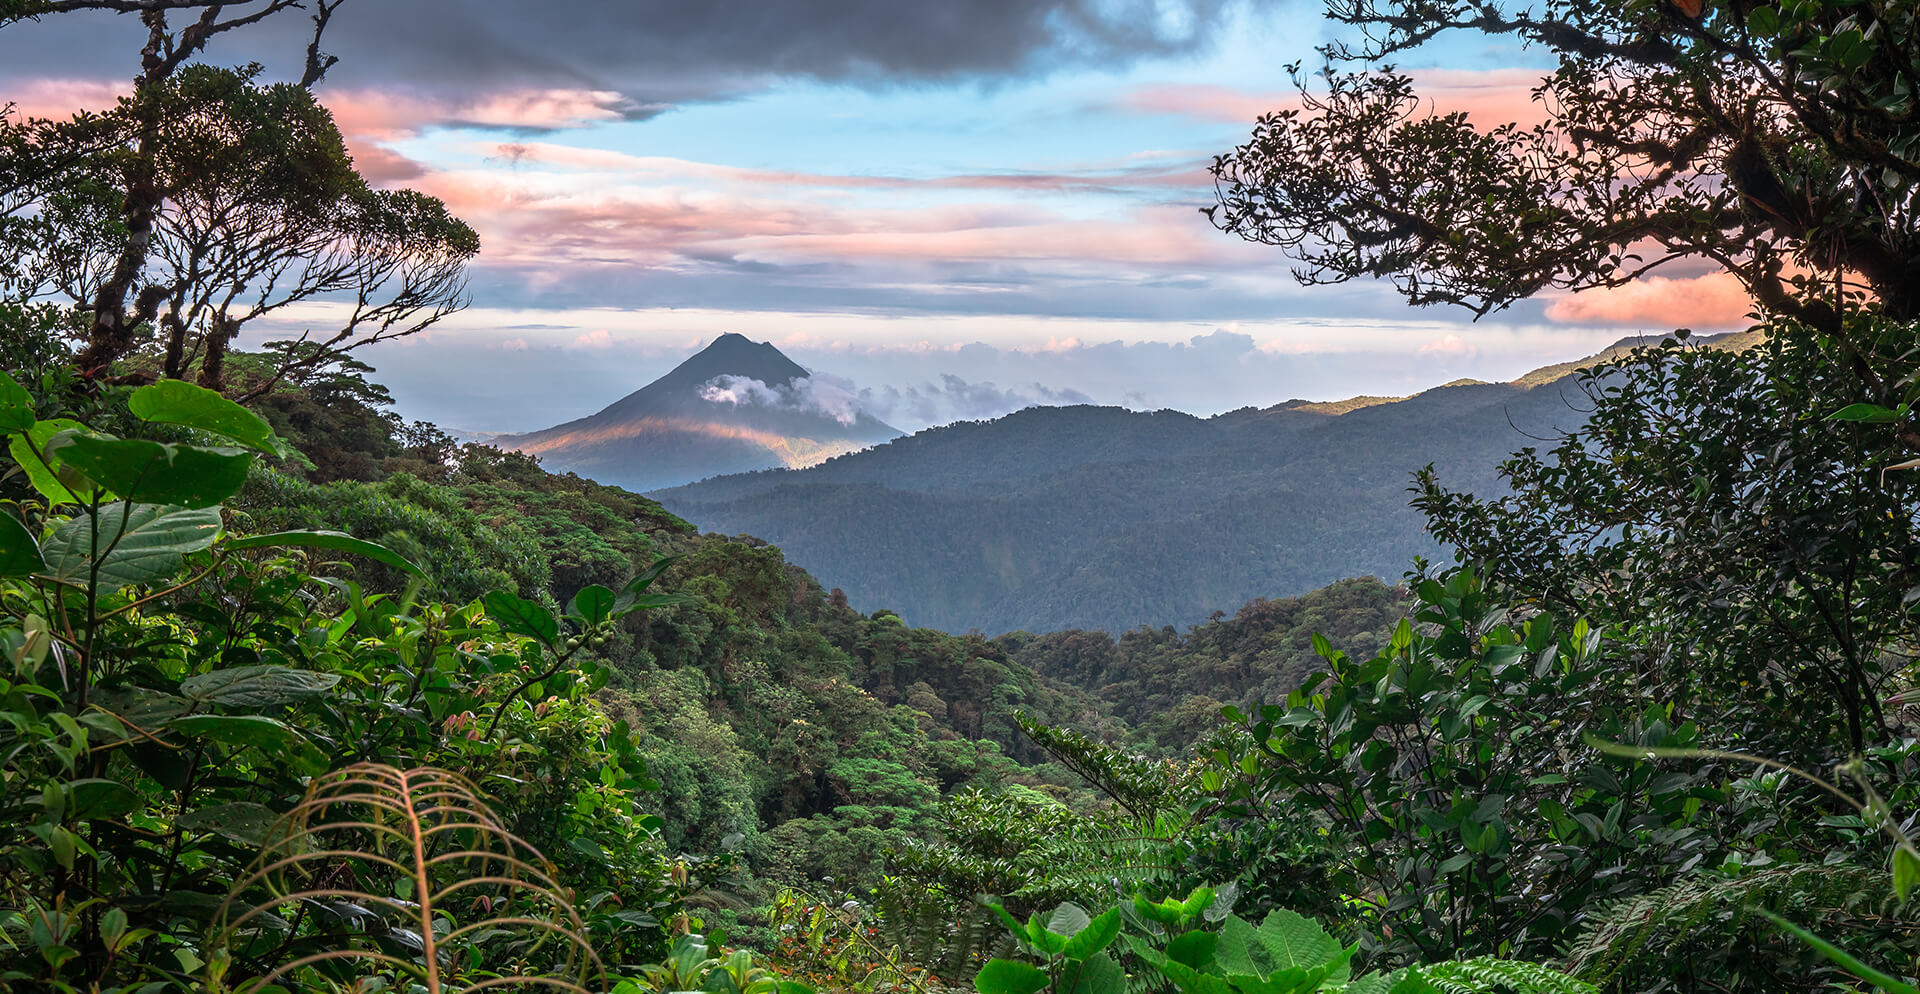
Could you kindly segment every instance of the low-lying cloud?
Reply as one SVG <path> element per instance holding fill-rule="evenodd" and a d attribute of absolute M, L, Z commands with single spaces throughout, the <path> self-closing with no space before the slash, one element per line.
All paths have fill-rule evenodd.
<path fill-rule="evenodd" d="M 925 382 L 903 388 L 892 386 L 860 389 L 860 402 L 883 419 L 896 418 L 912 423 L 939 424 L 960 420 L 979 420 L 996 418 L 1028 407 L 1091 404 L 1097 402 L 1086 393 L 1069 387 L 1056 389 L 1035 381 L 1023 388 L 1002 389 L 990 381 L 970 382 L 957 375 L 941 374 L 939 383 Z"/>
<path fill-rule="evenodd" d="M 798 378 L 787 384 L 769 384 L 759 379 L 725 373 L 708 381 L 698 389 L 699 396 L 708 402 L 812 413 L 826 416 L 845 426 L 851 426 L 858 420 L 860 403 L 848 382 L 829 377 L 814 376 Z"/>

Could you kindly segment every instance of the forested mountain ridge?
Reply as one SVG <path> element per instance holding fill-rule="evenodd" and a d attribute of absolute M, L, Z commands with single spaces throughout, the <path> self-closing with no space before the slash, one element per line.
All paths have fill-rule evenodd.
<path fill-rule="evenodd" d="M 715 529 L 763 536 L 860 605 L 890 605 L 914 622 L 953 631 L 1049 631 L 1076 628 L 1122 632 L 1139 625 L 1192 624 L 1255 599 L 1304 593 L 1350 575 L 1398 578 L 1415 557 L 1439 551 L 1407 501 L 1412 472 L 1431 463 L 1449 487 L 1483 494 L 1498 489 L 1497 466 L 1514 450 L 1580 425 L 1577 388 L 1569 376 L 1581 363 L 1553 367 L 1505 384 L 1455 383 L 1405 398 L 1330 405 L 1295 402 L 1201 418 L 1173 411 L 1138 412 L 1108 407 L 1029 408 L 994 421 L 946 425 L 797 472 L 777 470 L 723 477 L 654 493 L 664 506 Z M 1644 342 L 1629 338 L 1594 359 L 1613 356 Z M 1747 339 L 1723 336 L 1711 343 L 1735 347 Z"/>

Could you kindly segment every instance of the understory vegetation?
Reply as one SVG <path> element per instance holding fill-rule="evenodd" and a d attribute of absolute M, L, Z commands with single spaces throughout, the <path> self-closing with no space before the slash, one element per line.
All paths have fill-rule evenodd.
<path fill-rule="evenodd" d="M 1329 48 L 1323 83 L 1216 162 L 1215 226 L 1291 254 L 1307 282 L 1386 278 L 1417 304 L 1453 303 L 1485 314 L 1546 291 L 1607 291 L 1675 259 L 1709 260 L 1740 278 L 1756 307 L 1739 347 L 1702 348 L 1684 331 L 1576 372 L 1582 425 L 1515 453 L 1477 490 L 1397 464 L 1441 562 L 1413 556 L 1401 584 L 1354 578 L 1293 599 L 1261 599 L 1192 627 L 952 635 L 860 609 L 753 536 L 705 533 L 652 500 L 398 418 L 355 349 L 427 328 L 462 305 L 479 237 L 430 196 L 369 186 L 314 92 L 333 62 L 318 45 L 339 0 L 317 0 L 300 82 L 194 63 L 207 39 L 297 6 L 172 0 L 138 6 L 151 39 L 132 93 L 112 109 L 59 122 L 0 115 L 0 980 L 11 989 L 102 993 L 568 990 L 653 994 L 937 994 L 1359 994 L 1920 991 L 1917 615 L 1920 599 L 1920 125 L 1914 116 L 1920 4 L 1556 3 L 1528 14 L 1479 3 L 1333 4 L 1362 40 Z M 1462 115 L 1428 115 L 1390 58 L 1455 28 L 1517 38 L 1561 57 L 1542 85 L 1547 124 L 1479 131 Z M 251 349 L 235 344 L 247 324 L 301 302 L 331 302 L 340 324 Z M 124 2 L 0 0 L 0 24 Z"/>

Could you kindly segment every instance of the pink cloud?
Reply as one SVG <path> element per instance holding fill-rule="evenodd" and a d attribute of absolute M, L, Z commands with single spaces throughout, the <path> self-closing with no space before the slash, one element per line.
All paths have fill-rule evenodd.
<path fill-rule="evenodd" d="M 1411 71 L 1416 93 L 1426 102 L 1427 109 L 1438 115 L 1464 111 L 1477 126 L 1488 127 L 1511 122 L 1529 126 L 1545 119 L 1545 110 L 1530 94 L 1544 76 L 1540 71 L 1520 69 L 1470 70 L 1427 69 Z M 1300 96 L 1292 91 L 1248 91 L 1219 86 L 1157 84 L 1140 87 L 1120 99 L 1120 107 L 1140 112 L 1249 124 L 1268 112 L 1300 107 Z"/>
<path fill-rule="evenodd" d="M 1471 358 L 1478 355 L 1479 349 L 1456 333 L 1448 333 L 1422 346 L 1417 350 L 1418 354 L 1437 358 L 1448 359 Z"/>
<path fill-rule="evenodd" d="M 21 117 L 64 118 L 82 110 L 100 111 L 113 107 L 120 97 L 130 94 L 131 88 L 127 83 L 93 79 L 68 79 L 44 78 L 13 85 L 0 100 L 0 105 L 13 104 L 13 114 Z"/>
<path fill-rule="evenodd" d="M 692 179 L 754 185 L 897 190 L 930 189 L 997 190 L 1036 192 L 1065 192 L 1135 188 L 1200 188 L 1212 183 L 1200 157 L 1150 163 L 1098 164 L 1076 172 L 1015 171 L 920 177 L 820 173 L 750 169 L 664 157 L 637 156 L 616 151 L 550 143 L 518 141 L 478 149 L 482 154 L 520 166 L 538 165 L 639 177 Z"/>
<path fill-rule="evenodd" d="M 1545 312 L 1549 319 L 1566 323 L 1625 326 L 1630 325 L 1652 326 L 1663 330 L 1673 328 L 1720 329 L 1746 326 L 1753 304 L 1747 291 L 1732 274 L 1714 272 L 1695 277 L 1677 278 L 1650 276 L 1618 288 L 1593 290 L 1562 296 L 1550 303 Z"/>

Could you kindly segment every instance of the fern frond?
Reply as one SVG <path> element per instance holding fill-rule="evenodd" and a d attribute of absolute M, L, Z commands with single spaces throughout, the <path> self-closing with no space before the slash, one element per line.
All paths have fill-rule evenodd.
<path fill-rule="evenodd" d="M 1599 994 L 1595 987 L 1567 974 L 1541 964 L 1487 957 L 1428 965 L 1419 968 L 1420 975 L 1444 994 Z"/>
<path fill-rule="evenodd" d="M 1891 914 L 1898 903 L 1887 884 L 1886 873 L 1853 866 L 1795 863 L 1752 871 L 1736 876 L 1702 872 L 1666 887 L 1599 905 L 1590 912 L 1584 929 L 1564 953 L 1567 971 L 1603 988 L 1623 974 L 1661 975 L 1669 961 L 1687 947 L 1726 948 L 1753 926 L 1755 908 L 1791 913 L 1802 920 L 1820 920 L 1836 914 Z"/>
<path fill-rule="evenodd" d="M 316 779 L 300 804 L 282 818 L 248 874 L 237 882 L 215 917 L 214 948 L 230 950 L 241 972 L 253 975 L 234 985 L 239 992 L 256 991 L 300 975 L 341 965 L 407 977 L 430 994 L 512 987 L 585 993 L 605 972 L 585 939 L 585 928 L 544 856 L 507 830 L 472 784 L 454 774 L 428 767 L 404 771 L 378 764 L 359 764 Z"/>

